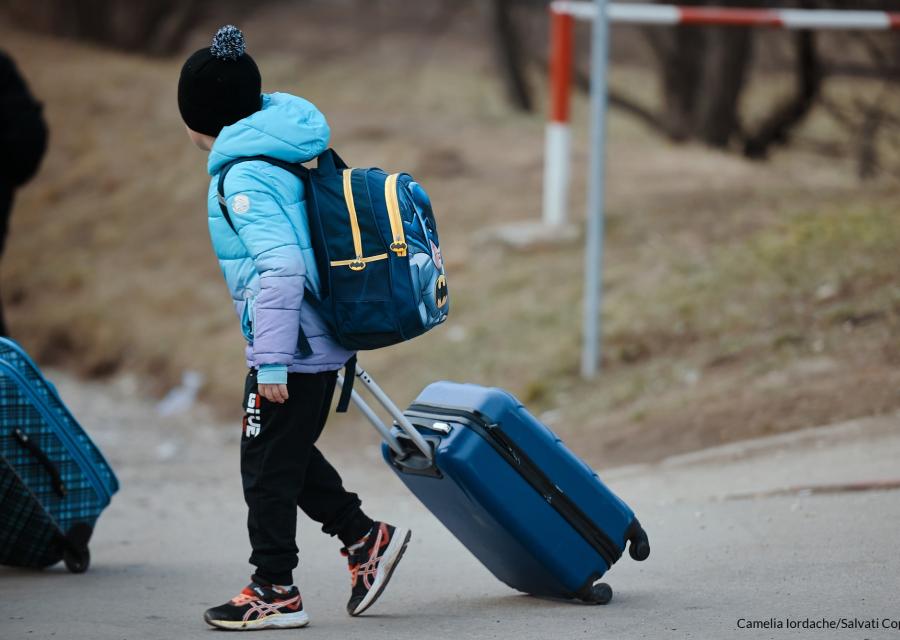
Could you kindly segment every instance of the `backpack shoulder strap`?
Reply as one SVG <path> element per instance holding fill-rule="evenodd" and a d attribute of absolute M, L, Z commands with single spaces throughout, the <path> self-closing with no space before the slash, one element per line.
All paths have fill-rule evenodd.
<path fill-rule="evenodd" d="M 265 156 L 250 156 L 233 160 L 224 165 L 220 171 L 217 188 L 217 194 L 218 202 L 224 218 L 236 235 L 237 231 L 228 210 L 225 198 L 225 178 L 232 167 L 240 163 L 250 161 L 263 161 L 283 169 L 295 175 L 305 181 L 309 170 L 301 165 L 289 163 Z M 298 349 L 302 356 L 307 357 L 313 353 L 307 337 L 301 325 L 298 336 Z"/>
<path fill-rule="evenodd" d="M 341 413 L 346 413 L 352 396 L 353 386 L 357 371 L 357 355 L 355 354 L 344 364 L 344 375 L 342 388 L 338 403 L 336 407 L 336 412 Z"/>
<path fill-rule="evenodd" d="M 237 232 L 228 210 L 225 198 L 225 180 L 228 173 L 234 166 L 240 163 L 251 161 L 262 161 L 283 169 L 303 180 L 307 178 L 309 169 L 299 164 L 286 162 L 278 159 L 265 156 L 249 156 L 232 160 L 223 166 L 219 173 L 217 189 L 217 199 L 224 218 L 234 232 Z"/>
<path fill-rule="evenodd" d="M 349 168 L 343 160 L 332 148 L 328 148 L 317 157 L 317 172 L 323 176 L 331 176 L 336 175 L 338 171 Z"/>
<path fill-rule="evenodd" d="M 267 160 L 263 157 L 257 156 L 234 159 L 223 166 L 220 171 L 217 186 L 217 197 L 221 212 L 226 221 L 233 232 L 237 233 L 235 226 L 228 211 L 224 188 L 225 186 L 225 180 L 228 173 L 235 165 L 244 162 L 256 160 Z"/>

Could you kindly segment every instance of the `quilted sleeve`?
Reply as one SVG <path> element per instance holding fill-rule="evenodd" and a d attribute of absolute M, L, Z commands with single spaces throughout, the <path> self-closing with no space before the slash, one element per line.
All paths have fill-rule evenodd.
<path fill-rule="evenodd" d="M 278 194 L 261 187 L 230 192 L 226 183 L 225 195 L 228 211 L 238 235 L 250 254 L 259 275 L 260 290 L 255 302 L 255 316 L 253 326 L 253 357 L 258 365 L 291 365 L 297 348 L 300 325 L 300 309 L 303 299 L 306 277 L 305 265 L 294 229 L 279 202 Z M 245 180 L 238 180 L 234 183 L 239 187 L 247 184 Z"/>

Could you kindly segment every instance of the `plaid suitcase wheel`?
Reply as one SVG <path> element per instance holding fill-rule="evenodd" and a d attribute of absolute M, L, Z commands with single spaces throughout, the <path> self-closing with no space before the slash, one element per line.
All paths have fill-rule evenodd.
<path fill-rule="evenodd" d="M 44 378 L 34 363 L 15 342 L 0 338 L 0 564 L 38 568 L 46 567 L 63 560 L 70 571 L 80 573 L 88 568 L 90 561 L 88 543 L 99 515 L 118 488 L 117 479 L 105 459 L 64 405 L 52 384 Z"/>

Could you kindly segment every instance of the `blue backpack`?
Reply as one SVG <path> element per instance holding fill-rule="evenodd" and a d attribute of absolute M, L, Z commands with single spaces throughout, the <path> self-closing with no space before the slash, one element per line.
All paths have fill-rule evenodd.
<path fill-rule="evenodd" d="M 239 158 L 228 163 L 221 170 L 218 183 L 219 202 L 226 221 L 235 229 L 224 201 L 224 180 L 229 170 L 240 161 L 261 160 L 284 169 L 304 180 L 312 246 L 320 281 L 320 294 L 308 298 L 318 311 L 340 345 L 350 350 L 371 350 L 409 340 L 445 321 L 449 308 L 449 296 L 435 219 L 427 192 L 407 173 L 389 174 L 377 168 L 350 169 L 331 148 L 317 157 L 317 167 L 313 169 L 264 156 Z M 311 353 L 305 336 L 300 335 L 300 353 Z M 350 362 L 345 379 L 352 382 L 355 363 Z M 349 401 L 348 383 L 338 409 Z"/>

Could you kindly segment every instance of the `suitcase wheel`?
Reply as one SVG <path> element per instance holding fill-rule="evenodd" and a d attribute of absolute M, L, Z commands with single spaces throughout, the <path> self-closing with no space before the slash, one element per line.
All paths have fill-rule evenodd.
<path fill-rule="evenodd" d="M 650 551 L 649 541 L 646 532 L 641 528 L 638 533 L 633 537 L 631 538 L 629 546 L 629 554 L 631 558 L 637 561 L 644 561 L 649 557 Z"/>
<path fill-rule="evenodd" d="M 604 605 L 610 602 L 612 598 L 613 592 L 609 584 L 601 582 L 597 582 L 591 587 L 588 599 L 586 601 L 592 604 L 597 604 Z"/>
<path fill-rule="evenodd" d="M 92 527 L 84 523 L 75 523 L 68 531 L 65 537 L 63 548 L 63 558 L 65 565 L 70 572 L 78 574 L 83 573 L 87 570 L 90 564 L 90 555 L 88 543 L 92 534 Z"/>
<path fill-rule="evenodd" d="M 85 546 L 77 549 L 71 548 L 66 548 L 63 555 L 63 559 L 66 567 L 69 571 L 76 574 L 83 573 L 87 570 L 90 564 L 90 553 L 88 547 Z"/>

